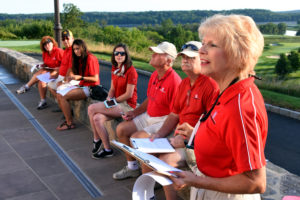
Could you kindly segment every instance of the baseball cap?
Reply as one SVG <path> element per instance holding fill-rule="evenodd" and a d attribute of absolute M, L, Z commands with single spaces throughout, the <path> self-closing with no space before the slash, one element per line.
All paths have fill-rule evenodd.
<path fill-rule="evenodd" d="M 63 31 L 62 32 L 62 38 L 69 37 L 73 37 L 73 35 L 71 31 L 67 29 Z"/>
<path fill-rule="evenodd" d="M 202 44 L 201 42 L 195 41 L 190 41 L 186 43 L 182 46 L 181 50 L 182 51 L 178 53 L 178 57 L 179 56 L 183 54 L 189 57 L 197 57 L 195 56 L 199 55 L 199 49 L 201 48 Z"/>
<path fill-rule="evenodd" d="M 175 46 L 171 43 L 165 41 L 159 44 L 157 45 L 159 46 L 153 47 L 149 47 L 149 49 L 156 53 L 161 54 L 165 53 L 169 55 L 175 59 L 177 56 L 177 51 Z"/>

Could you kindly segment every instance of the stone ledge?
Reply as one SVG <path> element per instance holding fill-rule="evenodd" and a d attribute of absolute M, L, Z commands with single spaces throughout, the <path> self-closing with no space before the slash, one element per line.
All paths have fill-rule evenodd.
<path fill-rule="evenodd" d="M 265 104 L 267 110 L 271 112 L 272 112 L 288 117 L 293 118 L 299 120 L 300 120 L 300 112 L 295 111 L 284 108 L 283 108 L 276 106 L 268 104 Z"/>

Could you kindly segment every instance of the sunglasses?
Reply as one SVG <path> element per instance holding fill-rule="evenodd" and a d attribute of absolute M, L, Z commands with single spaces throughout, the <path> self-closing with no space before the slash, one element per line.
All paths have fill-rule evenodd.
<path fill-rule="evenodd" d="M 127 54 L 125 52 L 115 51 L 114 54 L 116 56 L 120 55 L 121 56 L 125 56 Z"/>
<path fill-rule="evenodd" d="M 194 51 L 199 51 L 199 48 L 196 46 L 192 44 L 184 44 L 181 49 L 181 51 L 185 50 L 185 49 L 189 48 Z"/>
<path fill-rule="evenodd" d="M 69 40 L 69 38 L 68 37 L 64 37 L 63 39 L 62 37 L 62 41 Z"/>
<path fill-rule="evenodd" d="M 43 46 L 47 44 L 53 42 L 49 39 L 47 39 L 43 44 Z"/>

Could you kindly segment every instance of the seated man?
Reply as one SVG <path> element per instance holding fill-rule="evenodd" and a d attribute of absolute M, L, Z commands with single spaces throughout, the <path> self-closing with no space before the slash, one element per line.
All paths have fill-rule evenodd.
<path fill-rule="evenodd" d="M 158 131 L 170 112 L 172 107 L 172 103 L 181 80 L 179 76 L 172 68 L 173 62 L 177 55 L 176 47 L 172 44 L 168 42 L 162 42 L 156 47 L 150 47 L 149 49 L 153 51 L 152 57 L 150 63 L 155 69 L 149 80 L 147 92 L 147 99 L 138 107 L 132 111 L 127 112 L 123 115 L 124 121 L 117 126 L 116 130 L 119 141 L 127 145 L 130 145 L 130 137 L 137 132 L 139 133 L 152 134 Z M 127 164 L 123 169 L 113 174 L 113 178 L 119 180 L 132 177 L 136 177 L 140 175 L 140 171 L 136 160 L 130 156 L 126 154 Z"/>
<path fill-rule="evenodd" d="M 174 100 L 173 107 L 171 112 L 160 129 L 156 133 L 151 135 L 150 139 L 167 137 L 176 127 L 175 136 L 178 132 L 187 131 L 194 128 L 201 115 L 201 114 L 208 111 L 219 93 L 218 86 L 214 80 L 201 74 L 201 66 L 199 50 L 202 46 L 200 42 L 194 41 L 190 41 L 183 45 L 181 51 L 177 56 L 182 56 L 181 65 L 182 71 L 186 73 L 187 77 L 180 84 Z M 169 139 L 176 151 L 173 153 L 166 153 L 158 154 L 159 158 L 163 160 L 173 167 L 181 167 L 185 166 L 185 156 L 184 141 L 183 137 L 179 135 Z M 164 187 L 166 199 L 176 199 L 176 192 L 171 185 Z M 142 133 L 136 133 L 131 137 L 140 138 L 150 137 L 148 134 Z M 153 171 L 152 170 L 143 166 L 143 172 Z"/>
<path fill-rule="evenodd" d="M 62 42 L 65 47 L 64 53 L 63 53 L 61 65 L 58 72 L 50 78 L 56 78 L 56 80 L 52 82 L 49 82 L 48 85 L 49 90 L 55 98 L 56 100 L 56 93 L 57 87 L 61 85 L 67 73 L 68 69 L 72 67 L 72 45 L 74 40 L 72 32 L 69 30 L 63 30 L 61 34 L 62 38 Z M 61 111 L 59 107 L 55 109 L 54 108 L 53 112 Z"/>

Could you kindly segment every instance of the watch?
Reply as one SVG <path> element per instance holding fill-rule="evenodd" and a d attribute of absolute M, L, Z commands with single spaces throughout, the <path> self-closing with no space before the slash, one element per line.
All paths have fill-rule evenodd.
<path fill-rule="evenodd" d="M 84 79 L 83 75 L 80 80 L 84 80 Z"/>

